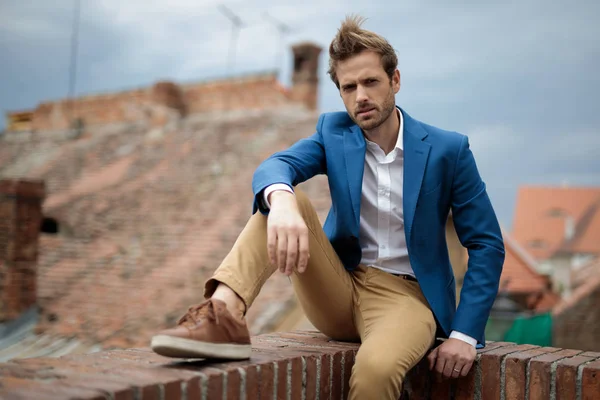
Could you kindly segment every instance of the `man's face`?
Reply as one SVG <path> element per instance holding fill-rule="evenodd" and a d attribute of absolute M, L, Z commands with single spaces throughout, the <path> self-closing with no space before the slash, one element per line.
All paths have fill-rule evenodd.
<path fill-rule="evenodd" d="M 361 129 L 368 131 L 377 128 L 391 115 L 395 107 L 395 95 L 400 89 L 400 79 L 399 70 L 395 71 L 391 81 L 383 68 L 380 55 L 370 51 L 364 51 L 344 61 L 338 63 L 336 71 L 340 88 L 340 93 L 348 113 L 354 121 Z"/>

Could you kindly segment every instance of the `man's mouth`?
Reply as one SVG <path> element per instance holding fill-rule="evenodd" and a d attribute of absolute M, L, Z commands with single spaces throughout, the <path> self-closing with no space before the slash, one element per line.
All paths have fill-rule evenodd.
<path fill-rule="evenodd" d="M 357 112 L 357 116 L 364 116 L 369 114 L 373 111 L 375 111 L 375 108 L 367 108 L 365 109 L 360 110 Z"/>

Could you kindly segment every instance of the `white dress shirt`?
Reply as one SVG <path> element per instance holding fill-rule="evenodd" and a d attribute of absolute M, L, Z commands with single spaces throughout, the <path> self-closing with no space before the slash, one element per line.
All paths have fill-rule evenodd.
<path fill-rule="evenodd" d="M 367 147 L 365 157 L 361 197 L 359 241 L 362 253 L 361 264 L 382 270 L 390 273 L 415 276 L 409 260 L 404 227 L 403 198 L 403 117 L 401 112 L 397 111 L 400 119 L 398 136 L 394 149 L 386 155 L 379 145 L 366 139 Z M 266 188 L 264 192 L 264 200 L 269 208 L 268 195 L 276 190 L 285 190 L 293 193 L 293 189 L 285 184 L 275 184 Z M 459 332 L 453 331 L 450 336 L 476 346 L 477 340 Z"/>

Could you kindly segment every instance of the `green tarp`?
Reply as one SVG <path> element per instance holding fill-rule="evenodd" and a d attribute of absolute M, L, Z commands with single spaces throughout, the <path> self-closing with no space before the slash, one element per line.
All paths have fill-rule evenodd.
<path fill-rule="evenodd" d="M 520 344 L 531 344 L 541 346 L 552 346 L 552 317 L 550 313 L 546 313 L 533 316 L 522 316 L 515 319 L 512 326 L 505 335 L 504 341 Z"/>

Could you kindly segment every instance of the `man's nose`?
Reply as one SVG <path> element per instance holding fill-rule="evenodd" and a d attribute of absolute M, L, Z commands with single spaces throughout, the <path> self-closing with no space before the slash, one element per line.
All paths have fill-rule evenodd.
<path fill-rule="evenodd" d="M 357 93 L 356 102 L 360 104 L 365 102 L 368 100 L 368 96 L 366 90 L 363 86 L 359 85 L 358 87 L 357 85 Z"/>

